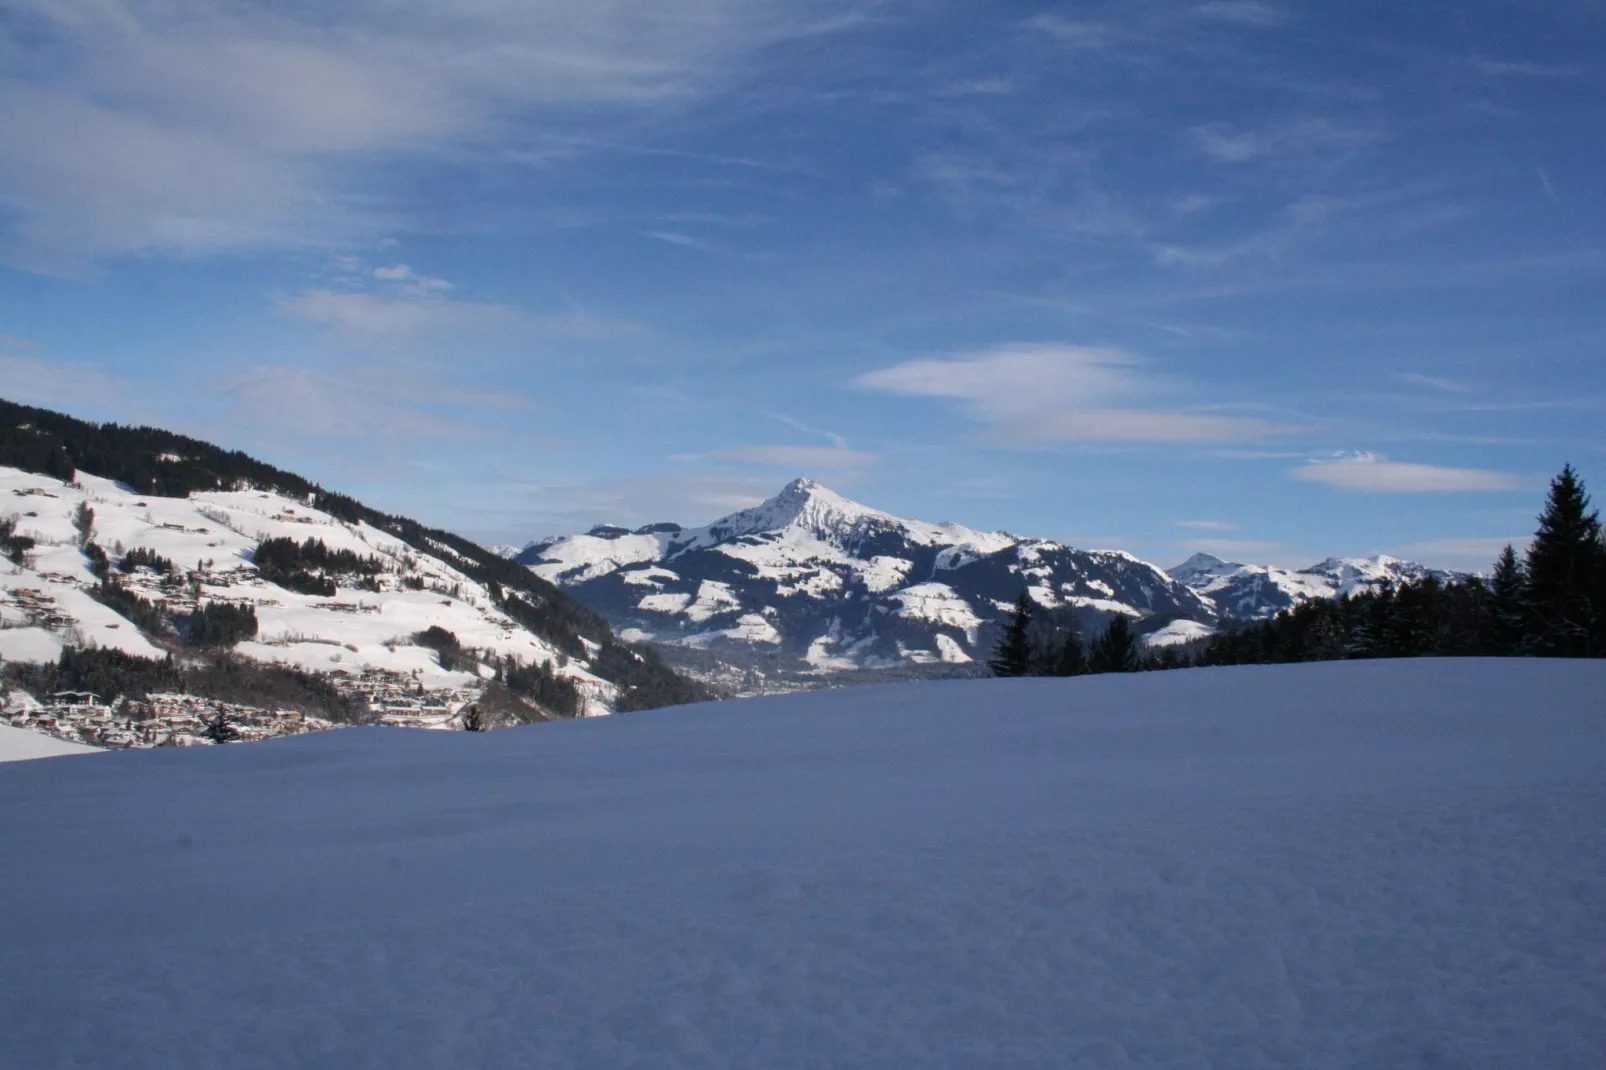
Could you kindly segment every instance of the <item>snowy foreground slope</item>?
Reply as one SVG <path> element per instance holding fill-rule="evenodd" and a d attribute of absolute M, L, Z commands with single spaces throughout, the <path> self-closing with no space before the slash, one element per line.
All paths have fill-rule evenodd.
<path fill-rule="evenodd" d="M 362 728 L 242 747 L 112 753 L 0 765 L 0 1030 L 10 1066 L 226 1067 L 1187 1067 L 1588 1068 L 1606 1062 L 1606 663 L 1420 660 L 1310 664 L 1045 680 L 976 680 L 819 692 L 473 735 Z"/>
<path fill-rule="evenodd" d="M 73 754 L 96 754 L 96 748 L 65 741 L 37 732 L 0 724 L 0 763 Z"/>

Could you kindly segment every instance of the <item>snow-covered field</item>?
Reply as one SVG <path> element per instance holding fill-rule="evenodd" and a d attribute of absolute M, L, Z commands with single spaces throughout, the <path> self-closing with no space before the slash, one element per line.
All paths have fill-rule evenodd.
<path fill-rule="evenodd" d="M 1040 680 L 958 681 L 819 692 L 481 734 L 355 729 L 245 747 L 118 753 L 0 765 L 0 1029 L 7 1065 L 22 1067 L 561 1067 L 1526 1068 L 1600 1070 L 1606 1048 L 1606 663 L 1515 660 L 1333 663 Z"/>

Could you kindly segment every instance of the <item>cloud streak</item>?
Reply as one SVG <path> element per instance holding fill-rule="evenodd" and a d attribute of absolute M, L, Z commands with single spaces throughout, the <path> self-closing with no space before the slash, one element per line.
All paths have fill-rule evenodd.
<path fill-rule="evenodd" d="M 581 114 L 594 126 L 709 96 L 731 82 L 747 56 L 775 42 L 847 27 L 868 0 L 747 2 L 743 0 L 689 0 L 669 6 L 646 0 L 558 0 L 520 4 L 452 0 L 409 8 L 401 19 L 371 4 L 280 6 L 276 11 L 190 0 L 153 5 L 117 0 L 57 0 L 10 6 L 0 25 L 0 54 L 28 55 L 30 63 L 11 65 L 0 103 L 0 204 L 19 220 L 2 251 L 12 263 L 40 270 L 70 271 L 99 259 L 148 252 L 199 254 L 222 250 L 315 246 L 395 230 L 409 209 L 374 194 L 371 165 L 388 159 L 493 153 L 515 127 L 555 128 Z"/>
<path fill-rule="evenodd" d="M 1172 526 L 1193 530 L 1217 532 L 1229 532 L 1238 530 L 1238 525 L 1230 522 L 1206 520 L 1181 520 L 1172 522 Z"/>
<path fill-rule="evenodd" d="M 853 471 L 874 465 L 883 459 L 881 453 L 837 447 L 778 445 L 748 445 L 721 450 L 708 455 L 717 459 L 797 471 Z"/>
<path fill-rule="evenodd" d="M 1506 473 L 1487 469 L 1444 467 L 1426 464 L 1392 461 L 1376 453 L 1356 453 L 1333 459 L 1315 461 L 1292 470 L 1291 475 L 1296 480 L 1317 483 L 1343 490 L 1368 493 L 1412 494 L 1437 493 L 1495 492 L 1529 489 L 1531 481 Z"/>
<path fill-rule="evenodd" d="M 391 297 L 359 292 L 346 292 L 329 289 L 308 289 L 279 303 L 281 311 L 289 316 L 328 328 L 346 342 L 363 344 L 411 341 L 430 335 L 508 325 L 518 320 L 518 314 L 509 307 L 434 297 L 426 291 Z"/>
<path fill-rule="evenodd" d="M 904 396 L 947 399 L 959 402 L 972 419 L 992 425 L 1003 441 L 1020 445 L 1036 445 L 1054 441 L 1098 441 L 1138 443 L 1211 443 L 1244 441 L 1291 433 L 1299 428 L 1262 419 L 1110 404 L 1156 391 L 1164 383 L 1144 376 L 1137 360 L 1123 351 L 1107 348 L 1018 343 L 959 357 L 916 359 L 858 376 L 851 382 L 856 388 Z"/>
<path fill-rule="evenodd" d="M 1184 549 L 1206 552 L 1218 556 L 1279 554 L 1292 548 L 1287 543 L 1270 540 L 1224 539 L 1201 538 L 1181 541 L 1173 545 Z"/>

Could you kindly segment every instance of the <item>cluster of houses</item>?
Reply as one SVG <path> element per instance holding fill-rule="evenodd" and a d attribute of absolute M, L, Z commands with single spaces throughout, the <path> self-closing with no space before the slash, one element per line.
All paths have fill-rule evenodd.
<path fill-rule="evenodd" d="M 334 723 L 290 710 L 269 710 L 181 694 L 152 694 L 141 700 L 118 698 L 108 702 L 92 692 L 65 691 L 37 700 L 18 691 L 8 695 L 3 714 L 10 726 L 39 731 L 67 741 L 107 748 L 208 745 L 216 742 L 214 726 L 226 725 L 231 739 L 254 741 L 334 728 Z"/>
<path fill-rule="evenodd" d="M 462 712 L 479 697 L 479 690 L 471 688 L 424 690 L 415 678 L 397 672 L 370 669 L 358 675 L 338 682 L 336 686 L 363 694 L 378 723 L 399 727 L 442 729 L 458 729 L 462 727 Z"/>
<path fill-rule="evenodd" d="M 218 725 L 227 725 L 232 741 L 256 741 L 341 727 L 337 723 L 291 710 L 272 710 L 184 694 L 153 693 L 141 700 L 118 696 L 109 700 L 92 692 L 66 691 L 38 698 L 15 690 L 4 697 L 0 718 L 14 727 L 40 731 L 63 740 L 108 748 L 209 745 L 217 742 Z M 451 730 L 463 729 L 463 712 L 480 694 L 475 689 L 422 690 L 413 678 L 392 672 L 372 671 L 339 681 L 338 687 L 366 698 L 374 723 L 397 727 Z"/>
<path fill-rule="evenodd" d="M 9 592 L 11 596 L 10 603 L 20 609 L 30 625 L 50 629 L 64 628 L 72 624 L 72 620 L 58 611 L 55 597 L 33 588 L 18 588 Z"/>

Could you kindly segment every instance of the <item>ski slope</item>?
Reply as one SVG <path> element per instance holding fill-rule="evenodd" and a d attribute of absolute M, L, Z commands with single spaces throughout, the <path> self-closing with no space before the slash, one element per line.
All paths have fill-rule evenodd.
<path fill-rule="evenodd" d="M 975 680 L 815 692 L 476 735 L 357 729 L 242 747 L 129 752 L 1 765 L 0 1024 L 8 1065 L 153 1067 L 930 1068 L 1601 1068 L 1606 1050 L 1606 663 L 1418 660 L 1236 668 L 1051 680 Z"/>

